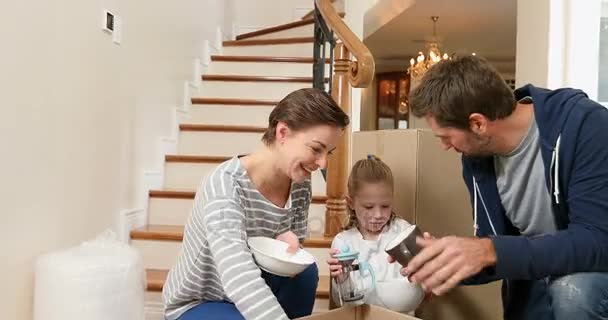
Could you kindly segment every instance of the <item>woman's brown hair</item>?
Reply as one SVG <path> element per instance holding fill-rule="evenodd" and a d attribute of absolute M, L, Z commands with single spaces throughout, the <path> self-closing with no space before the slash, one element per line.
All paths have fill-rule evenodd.
<path fill-rule="evenodd" d="M 289 94 L 279 102 L 269 115 L 269 122 L 268 127 L 262 138 L 265 145 L 269 146 L 274 143 L 276 136 L 276 127 L 279 122 L 284 122 L 291 130 L 296 131 L 305 129 L 319 125 L 329 125 L 344 129 L 349 123 L 349 118 L 339 106 L 335 102 L 329 94 L 322 90 L 311 88 L 303 88 L 295 91 Z"/>
<path fill-rule="evenodd" d="M 367 155 L 369 156 L 365 159 L 358 160 L 352 167 L 347 184 L 348 194 L 351 199 L 355 198 L 363 183 L 385 183 L 390 186 L 391 190 L 394 190 L 394 181 L 392 172 L 389 166 L 377 157 L 373 155 Z M 347 209 L 349 214 L 349 220 L 344 229 L 346 230 L 354 227 L 358 227 L 358 222 L 355 211 L 347 205 Z M 391 215 L 387 223 L 388 226 L 394 220 L 396 216 L 394 212 L 391 212 Z"/>

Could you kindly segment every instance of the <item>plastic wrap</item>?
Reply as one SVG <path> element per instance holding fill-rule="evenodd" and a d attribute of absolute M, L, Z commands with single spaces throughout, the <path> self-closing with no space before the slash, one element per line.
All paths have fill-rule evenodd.
<path fill-rule="evenodd" d="M 110 231 L 106 231 L 95 239 L 73 248 L 41 256 L 36 260 L 35 277 L 34 320 L 144 320 L 144 289 L 145 281 L 144 272 L 140 257 L 136 250 L 117 240 L 116 234 Z"/>

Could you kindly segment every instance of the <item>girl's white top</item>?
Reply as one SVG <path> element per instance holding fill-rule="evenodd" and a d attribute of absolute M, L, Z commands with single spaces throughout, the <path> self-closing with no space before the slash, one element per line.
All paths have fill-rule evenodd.
<path fill-rule="evenodd" d="M 389 226 L 385 226 L 383 230 L 376 240 L 364 240 L 362 235 L 356 227 L 343 231 L 336 235 L 332 243 L 332 248 L 340 250 L 345 244 L 348 245 L 351 251 L 355 250 L 359 252 L 358 262 L 368 262 L 375 274 L 376 282 L 385 281 L 405 278 L 400 273 L 401 265 L 398 263 L 388 263 L 388 255 L 385 251 L 386 245 L 395 237 L 411 225 L 402 218 L 395 218 Z M 378 297 L 376 290 L 371 288 L 371 276 L 366 272 L 362 274 L 362 278 L 360 278 L 361 272 L 355 271 L 354 273 L 358 281 L 363 283 L 365 288 L 365 303 L 386 307 Z"/>

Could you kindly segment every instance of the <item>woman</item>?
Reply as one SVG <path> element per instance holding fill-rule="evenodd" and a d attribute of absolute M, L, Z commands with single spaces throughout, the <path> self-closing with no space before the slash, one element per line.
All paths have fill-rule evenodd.
<path fill-rule="evenodd" d="M 297 90 L 288 95 L 274 108 L 269 117 L 269 126 L 262 138 L 263 146 L 250 155 L 234 157 L 220 165 L 209 175 L 196 194 L 193 210 L 186 225 L 182 251 L 175 266 L 170 271 L 163 293 L 166 320 L 245 319 L 284 319 L 302 317 L 312 313 L 318 279 L 318 268 L 315 264 L 291 279 L 269 274 L 256 265 L 246 242 L 248 237 L 259 236 L 272 237 L 287 242 L 291 251 L 295 251 L 306 234 L 308 211 L 311 199 L 310 175 L 315 170 L 326 167 L 328 156 L 335 147 L 341 134 L 349 122 L 349 118 L 324 91 L 309 88 Z"/>

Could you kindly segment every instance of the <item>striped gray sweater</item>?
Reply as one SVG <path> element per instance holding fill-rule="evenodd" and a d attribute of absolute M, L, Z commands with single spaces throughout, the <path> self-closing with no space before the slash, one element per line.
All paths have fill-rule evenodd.
<path fill-rule="evenodd" d="M 248 237 L 261 236 L 276 238 L 280 234 L 291 230 L 302 240 L 306 237 L 308 211 L 311 197 L 311 187 L 310 180 L 298 184 L 292 182 L 290 195 L 285 208 L 280 208 L 268 201 L 255 187 L 237 156 L 218 166 L 204 181 L 196 194 L 193 208 L 185 227 L 183 244 L 177 262 L 170 271 L 163 292 L 163 299 L 166 319 L 173 320 L 177 318 L 189 309 L 205 301 L 232 301 L 245 319 L 288 319 L 276 298 L 261 276 L 261 271 L 255 262 L 246 242 Z"/>

